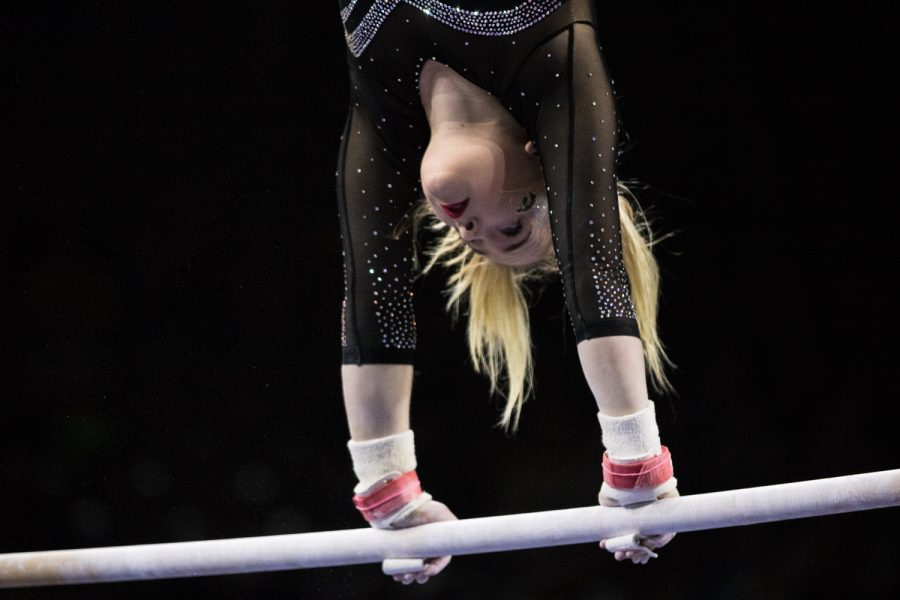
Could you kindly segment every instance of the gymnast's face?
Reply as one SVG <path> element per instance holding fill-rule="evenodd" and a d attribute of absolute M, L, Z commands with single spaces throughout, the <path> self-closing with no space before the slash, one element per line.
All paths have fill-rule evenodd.
<path fill-rule="evenodd" d="M 497 263 L 512 266 L 527 266 L 539 262 L 552 253 L 552 248 L 543 182 L 539 161 L 530 142 L 493 131 L 470 124 L 434 133 L 422 161 L 421 176 L 424 193 L 435 215 L 446 224 L 456 229 L 465 243 L 474 251 Z"/>

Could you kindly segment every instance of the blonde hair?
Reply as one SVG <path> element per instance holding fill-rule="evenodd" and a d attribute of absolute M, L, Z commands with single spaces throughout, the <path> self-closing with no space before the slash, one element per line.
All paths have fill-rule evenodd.
<path fill-rule="evenodd" d="M 428 252 L 428 262 L 422 271 L 427 272 L 439 263 L 449 269 L 447 310 L 457 319 L 462 301 L 468 300 L 468 348 L 476 372 L 485 373 L 490 381 L 492 394 L 500 390 L 502 382 L 506 383 L 506 403 L 498 424 L 508 430 L 516 430 L 524 401 L 532 394 L 533 366 L 528 306 L 523 288 L 526 281 L 541 278 L 557 270 L 552 256 L 539 264 L 523 268 L 510 267 L 493 262 L 468 248 L 455 230 L 434 218 L 424 202 L 417 218 L 427 215 L 434 219 L 430 229 L 440 232 L 439 240 Z M 665 373 L 665 366 L 672 364 L 665 352 L 657 330 L 657 320 L 660 284 L 659 269 L 651 248 L 657 242 L 645 214 L 628 188 L 619 182 L 618 195 L 623 258 L 629 279 L 638 328 L 651 385 L 658 393 L 675 392 Z"/>

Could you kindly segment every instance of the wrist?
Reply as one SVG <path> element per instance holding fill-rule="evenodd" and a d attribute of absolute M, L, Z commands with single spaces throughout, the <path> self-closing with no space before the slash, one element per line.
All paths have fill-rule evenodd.
<path fill-rule="evenodd" d="M 641 461 L 660 455 L 662 450 L 655 412 L 655 404 L 649 400 L 647 407 L 637 412 L 628 415 L 618 416 L 610 416 L 598 411 L 598 419 L 602 432 L 602 440 L 607 452 L 612 460 L 617 463 L 624 463 Z"/>
<path fill-rule="evenodd" d="M 603 458 L 603 483 L 601 487 L 601 494 L 623 506 L 656 500 L 660 496 L 675 489 L 677 485 L 670 452 L 667 447 L 662 446 L 662 452 L 657 456 L 641 461 L 626 463 L 615 463 L 606 452 Z"/>
<path fill-rule="evenodd" d="M 359 482 L 354 488 L 354 493 L 362 493 L 410 471 L 414 471 L 417 466 L 415 454 L 414 434 L 411 429 L 403 432 L 369 440 L 359 441 L 352 440 L 348 441 L 347 446 L 351 456 L 354 471 Z"/>
<path fill-rule="evenodd" d="M 632 414 L 616 417 L 598 413 L 606 451 L 603 457 L 603 484 L 601 488 L 602 495 L 624 505 L 655 500 L 659 496 L 675 489 L 677 482 L 674 476 L 672 460 L 668 448 L 661 445 L 654 404 L 651 400 L 647 407 Z"/>
<path fill-rule="evenodd" d="M 430 494 L 423 492 L 416 471 L 410 471 L 383 483 L 379 483 L 364 492 L 355 494 L 353 498 L 354 504 L 366 521 L 375 528 L 384 529 L 391 528 L 393 524 L 402 520 L 426 503 L 431 500 Z"/>
<path fill-rule="evenodd" d="M 359 481 L 354 488 L 353 503 L 368 522 L 375 528 L 389 528 L 432 499 L 431 495 L 423 493 L 417 474 L 413 431 L 407 431 L 379 438 L 361 441 L 350 440 L 347 445 L 352 458 L 354 471 Z"/>

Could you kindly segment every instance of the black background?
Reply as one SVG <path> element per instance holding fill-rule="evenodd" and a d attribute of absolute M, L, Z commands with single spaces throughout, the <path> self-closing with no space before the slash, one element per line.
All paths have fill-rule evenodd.
<path fill-rule="evenodd" d="M 332 177 L 347 101 L 342 31 L 334 2 L 243 2 L 210 3 L 61 3 L 51 11 L 3 9 L 4 95 L 13 99 L 0 124 L 4 148 L 3 239 L 6 288 L 0 426 L 0 552 L 219 538 L 361 527 L 349 499 L 353 484 L 339 384 L 340 249 Z M 632 145 L 619 174 L 651 185 L 640 198 L 654 209 L 659 230 L 678 232 L 659 249 L 665 285 L 660 327 L 678 369 L 673 376 L 681 397 L 656 401 L 664 441 L 673 451 L 683 495 L 896 468 L 896 255 L 896 99 L 889 90 L 896 71 L 894 30 L 886 17 L 858 3 L 853 12 L 782 6 L 776 14 L 741 5 L 680 7 L 619 2 L 599 5 L 600 31 Z M 375 565 L 277 573 L 0 592 L 2 598 L 592 598 L 805 598 L 842 592 L 862 597 L 899 592 L 896 509 L 681 535 L 647 567 L 619 564 L 592 545 L 456 558 L 447 571 L 423 587 L 404 588 L 382 576 Z M 413 418 L 423 485 L 463 518 L 590 505 L 600 484 L 600 433 L 556 282 L 539 295 L 534 312 L 538 384 L 515 439 L 493 428 L 499 401 L 489 402 L 486 383 L 467 368 L 463 336 L 442 312 L 440 274 L 422 280 L 418 295 L 419 347 Z"/>

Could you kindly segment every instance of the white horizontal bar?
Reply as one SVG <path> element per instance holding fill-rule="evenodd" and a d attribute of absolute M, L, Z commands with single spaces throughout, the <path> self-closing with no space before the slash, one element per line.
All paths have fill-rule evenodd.
<path fill-rule="evenodd" d="M 322 567 L 380 562 L 387 558 L 411 558 L 482 553 L 582 543 L 634 533 L 645 535 L 719 528 L 895 506 L 900 505 L 900 469 L 879 472 L 762 487 L 703 494 L 664 500 L 635 508 L 589 507 L 434 523 L 410 529 L 395 531 L 364 529 L 176 543 L 20 553 L 0 555 L 0 588 L 199 576 Z"/>

